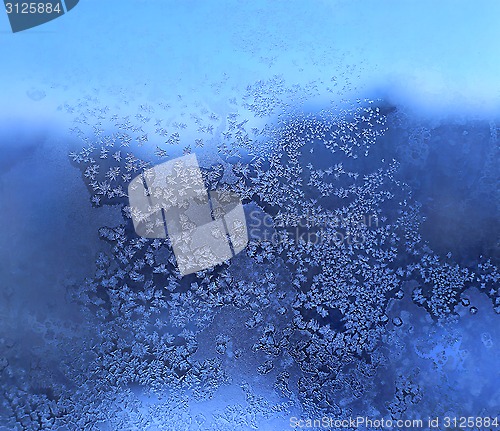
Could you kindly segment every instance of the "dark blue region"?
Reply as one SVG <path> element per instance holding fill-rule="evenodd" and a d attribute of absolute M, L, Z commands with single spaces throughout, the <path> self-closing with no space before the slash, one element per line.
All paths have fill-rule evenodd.
<path fill-rule="evenodd" d="M 38 0 L 35 2 L 28 2 L 20 0 L 4 0 L 6 10 L 12 30 L 14 33 L 26 30 L 44 24 L 64 15 L 65 11 L 64 6 L 66 6 L 68 12 L 78 4 L 79 0 L 67 0 L 64 5 L 61 0 Z"/>
<path fill-rule="evenodd" d="M 65 0 L 66 8 L 68 12 L 76 6 L 79 2 L 79 0 Z"/>

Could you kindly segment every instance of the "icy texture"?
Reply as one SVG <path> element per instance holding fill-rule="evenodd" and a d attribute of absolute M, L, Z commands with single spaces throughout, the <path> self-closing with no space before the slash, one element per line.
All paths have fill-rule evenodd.
<path fill-rule="evenodd" d="M 85 132 L 80 113 L 74 132 L 85 140 L 84 148 L 74 151 L 69 158 L 80 171 L 96 212 L 105 205 L 120 209 L 121 217 L 98 230 L 102 243 L 94 277 L 68 287 L 68 300 L 80 306 L 83 319 L 70 324 L 55 319 L 31 324 L 45 342 L 30 348 L 3 337 L 0 370 L 2 377 L 1 416 L 7 429 L 36 430 L 210 430 L 287 429 L 289 416 L 345 418 L 358 415 L 390 418 L 427 417 L 430 411 L 494 415 L 496 406 L 468 405 L 450 390 L 454 374 L 464 368 L 473 377 L 474 360 L 463 346 L 474 346 L 470 320 L 476 313 L 499 313 L 497 256 L 491 243 L 481 240 L 488 257 L 456 247 L 458 260 L 451 251 L 434 252 L 431 242 L 442 248 L 455 242 L 443 244 L 426 234 L 425 219 L 438 211 L 426 198 L 427 188 L 407 173 L 424 169 L 434 151 L 431 134 L 452 136 L 457 126 L 451 125 L 444 131 L 411 124 L 401 111 L 379 101 L 361 100 L 348 107 L 305 114 L 291 111 L 260 127 L 249 127 L 235 112 L 223 117 L 207 112 L 196 120 L 204 132 L 216 123 L 223 143 L 203 150 L 201 137 L 180 151 L 188 155 L 194 147 L 213 160 L 202 170 L 207 189 L 238 193 L 248 210 L 273 220 L 268 239 L 254 234 L 245 252 L 212 269 L 181 277 L 168 239 L 145 239 L 135 235 L 126 190 L 131 179 L 160 161 L 175 157 L 185 127 L 174 121 L 179 132 L 167 132 L 157 119 L 150 144 L 147 131 L 158 108 L 142 104 L 134 121 L 99 108 L 93 112 L 106 124 Z M 477 130 L 492 132 L 476 163 L 483 164 L 480 193 L 495 196 L 490 178 L 495 178 L 494 160 L 498 150 L 495 125 L 482 125 Z M 258 117 L 282 108 L 282 89 L 274 82 L 255 86 L 276 97 L 244 105 Z M 478 337 L 485 352 L 497 351 L 498 332 L 491 333 L 482 322 Z M 489 383 L 459 383 L 476 396 L 498 397 L 498 390 Z M 421 369 L 427 370 L 440 387 L 434 394 L 432 382 Z M 468 143 L 456 143 L 458 155 Z M 460 178 L 458 187 L 472 187 Z"/>

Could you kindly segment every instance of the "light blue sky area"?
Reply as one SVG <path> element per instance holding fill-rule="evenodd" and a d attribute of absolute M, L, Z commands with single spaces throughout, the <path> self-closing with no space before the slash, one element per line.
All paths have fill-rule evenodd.
<path fill-rule="evenodd" d="M 120 87 L 125 94 L 138 100 L 168 99 L 180 95 L 213 104 L 242 94 L 248 84 L 280 74 L 289 85 L 316 81 L 321 94 L 335 76 L 344 95 L 359 97 L 384 97 L 433 112 L 473 112 L 480 115 L 495 109 L 500 99 L 500 27 L 496 24 L 500 11 L 500 2 L 494 1 L 285 1 L 233 1 L 81 0 L 79 5 L 65 16 L 28 31 L 11 34 L 6 14 L 0 14 L 0 50 L 2 57 L 0 76 L 0 107 L 2 115 L 31 116 L 50 115 L 51 108 L 62 102 L 74 100 L 91 88 Z M 31 89 L 42 90 L 47 98 L 35 104 L 25 93 Z"/>

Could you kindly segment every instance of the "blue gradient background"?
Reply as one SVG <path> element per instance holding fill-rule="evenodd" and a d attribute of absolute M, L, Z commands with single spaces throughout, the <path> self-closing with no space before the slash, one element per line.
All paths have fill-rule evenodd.
<path fill-rule="evenodd" d="M 81 0 L 77 7 L 64 16 L 42 26 L 12 35 L 6 14 L 0 14 L 0 227 L 0 358 L 14 355 L 9 364 L 29 371 L 34 359 L 30 349 L 45 343 L 37 330 L 51 320 L 55 326 L 84 326 L 85 318 L 67 297 L 67 286 L 94 276 L 95 259 L 103 244 L 98 237 L 99 226 L 112 225 L 121 212 L 115 207 L 93 209 L 79 170 L 69 162 L 68 153 L 83 144 L 70 132 L 74 119 L 86 110 L 77 106 L 83 100 L 133 118 L 141 104 L 171 103 L 165 122 L 185 121 L 191 112 L 204 108 L 223 117 L 232 110 L 229 99 L 243 97 L 249 85 L 280 75 L 286 88 L 297 84 L 315 87 L 310 96 L 291 103 L 294 109 L 312 111 L 358 99 L 379 98 L 402 109 L 408 116 L 430 127 L 453 124 L 467 129 L 471 123 L 492 124 L 500 115 L 500 1 L 239 1 Z M 418 382 L 426 396 L 411 414 L 426 418 L 441 415 L 498 415 L 500 411 L 500 319 L 486 296 L 472 288 L 466 293 L 480 313 L 471 316 L 466 307 L 457 306 L 458 321 L 443 329 L 408 298 L 391 306 L 390 317 L 403 314 L 405 325 L 392 333 L 388 367 L 367 387 L 372 396 L 359 400 L 354 409 L 380 416 L 381 405 L 368 405 L 374 399 L 392 399 L 392 384 L 398 374 L 409 375 L 419 368 Z M 234 371 L 233 383 L 218 390 L 210 401 L 189 402 L 188 414 L 170 429 L 208 429 L 216 423 L 216 414 L 234 403 L 246 406 L 239 379 L 252 382 L 253 392 L 272 403 L 280 402 L 269 381 L 251 368 Z M 257 430 L 287 430 L 290 417 L 303 414 L 297 406 L 272 418 L 257 414 Z M 95 429 L 122 431 L 146 428 L 112 419 Z M 172 155 L 178 154 L 198 136 L 190 124 Z M 73 353 L 87 350 L 86 332 L 72 335 Z M 13 429 L 9 410 L 0 403 L 0 431 Z M 57 363 L 62 355 L 56 334 L 51 348 L 48 341 L 49 363 Z M 246 117 L 258 128 L 274 118 L 258 118 L 241 108 L 242 119 Z M 0 388 L 5 389 L 13 382 L 0 363 Z M 470 149 L 472 160 L 485 144 L 479 137 Z M 208 157 L 218 144 L 215 136 L 201 152 Z M 191 428 L 186 423 L 201 414 L 205 425 Z M 455 169 L 443 151 L 443 161 L 436 169 Z M 498 219 L 498 206 L 491 202 L 489 218 Z M 494 344 L 487 349 L 481 337 L 488 332 Z M 157 143 L 151 137 L 151 146 L 138 150 L 148 156 Z M 204 336 L 208 341 L 216 335 L 209 332 Z M 498 231 L 491 231 L 489 236 L 498 238 Z M 66 425 L 61 430 L 79 429 Z"/>

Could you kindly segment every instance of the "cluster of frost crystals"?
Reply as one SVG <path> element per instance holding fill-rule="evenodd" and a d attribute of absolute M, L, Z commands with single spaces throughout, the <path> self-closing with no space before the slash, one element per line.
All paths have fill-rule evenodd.
<path fill-rule="evenodd" d="M 98 234 L 111 247 L 98 256 L 96 276 L 73 290 L 74 297 L 100 329 L 92 351 L 91 369 L 100 370 L 106 385 L 95 404 L 102 403 L 118 390 L 138 390 L 157 395 L 174 390 L 190 394 L 186 403 L 210 400 L 233 380 L 230 370 L 251 362 L 254 374 L 273 380 L 274 391 L 286 401 L 282 408 L 293 406 L 311 414 L 328 414 L 342 419 L 353 413 L 352 407 L 373 390 L 374 378 L 387 361 L 380 349 L 389 326 L 397 328 L 405 324 L 400 317 L 389 318 L 389 304 L 404 297 L 404 285 L 413 282 L 413 301 L 427 310 L 438 321 L 452 316 L 464 290 L 473 284 L 486 291 L 495 302 L 498 271 L 488 260 L 472 271 L 461 267 L 448 258 L 436 256 L 422 240 L 420 229 L 424 217 L 408 186 L 399 179 L 399 162 L 385 157 L 379 148 L 387 130 L 389 109 L 367 99 L 348 108 L 308 115 L 298 114 L 279 118 L 277 124 L 249 130 L 237 112 L 227 115 L 218 150 L 221 163 L 203 171 L 207 189 L 239 194 L 248 210 L 272 218 L 271 237 L 251 236 L 245 252 L 214 268 L 181 278 L 168 239 L 146 239 L 135 236 L 130 218 L 132 211 L 120 190 L 126 190 L 127 181 L 152 166 L 128 149 L 122 156 L 120 137 L 107 139 L 107 148 L 91 145 L 71 156 L 80 166 L 95 205 L 119 204 L 124 218 L 116 226 L 102 227 Z M 256 427 L 258 423 L 248 415 L 249 406 L 231 406 L 213 416 L 210 423 L 199 417 L 200 426 Z M 401 417 L 411 403 L 418 403 L 422 394 L 417 386 L 401 380 L 397 385 L 395 397 L 386 407 L 388 416 Z M 212 333 L 214 325 L 233 313 L 243 313 L 242 326 L 248 346 L 219 323 L 219 333 Z M 246 108 L 265 110 L 258 114 L 267 115 L 282 103 L 278 96 L 268 106 L 257 100 L 261 94 L 258 83 L 248 91 L 257 101 Z M 428 145 L 429 131 L 413 127 L 409 137 L 416 146 Z M 266 416 L 267 404 L 262 400 L 254 416 Z M 271 84 L 279 89 L 283 84 L 277 76 Z"/>
<path fill-rule="evenodd" d="M 296 84 L 292 86 L 288 85 L 286 81 L 282 75 L 276 75 L 266 80 L 260 80 L 246 87 L 246 93 L 243 98 L 243 107 L 254 113 L 255 117 L 269 117 L 277 112 L 289 109 L 291 99 L 295 103 L 301 103 L 319 94 L 316 82 L 312 81 L 305 85 Z"/>
<path fill-rule="evenodd" d="M 353 403 L 366 392 L 367 379 L 376 374 L 381 365 L 379 347 L 388 325 L 400 328 L 404 323 L 400 317 L 388 318 L 388 303 L 404 298 L 406 286 L 415 286 L 411 300 L 426 309 L 435 320 L 442 322 L 458 317 L 456 308 L 464 291 L 472 285 L 488 294 L 498 311 L 498 269 L 487 259 L 469 268 L 456 263 L 449 252 L 447 256 L 437 256 L 422 239 L 421 226 L 425 218 L 421 213 L 422 204 L 414 200 L 409 187 L 401 182 L 396 160 L 383 160 L 384 152 L 377 148 L 386 131 L 386 110 L 367 103 L 349 110 L 313 115 L 290 116 L 275 129 L 269 152 L 246 163 L 243 158 L 233 169 L 238 181 L 232 186 L 273 218 L 275 234 L 271 240 L 257 237 L 251 240 L 246 253 L 259 265 L 286 265 L 294 298 L 291 307 L 284 310 L 287 321 L 284 327 L 264 333 L 263 338 L 271 341 L 260 346 L 272 358 L 286 351 L 303 373 L 294 390 L 306 410 L 327 412 L 342 418 L 350 411 L 337 405 L 339 398 Z M 415 150 L 425 152 L 404 155 L 406 169 L 415 162 L 424 163 L 431 134 L 428 128 L 411 127 L 409 137 Z M 422 396 L 421 390 L 415 385 L 397 391 L 395 401 L 386 406 L 393 417 L 401 417 L 409 404 L 417 404 Z M 275 386 L 283 394 L 289 393 L 288 378 L 290 370 L 276 367 L 276 361 L 267 360 L 257 372 L 266 373 L 273 369 L 278 373 Z M 472 306 L 471 314 L 478 311 Z"/>
<path fill-rule="evenodd" d="M 213 340 L 214 351 L 199 351 L 199 338 L 226 306 L 249 311 L 244 327 L 257 332 L 263 323 L 262 311 L 266 309 L 272 314 L 283 314 L 284 304 L 291 301 L 278 293 L 274 275 L 265 268 L 258 269 L 260 283 L 256 283 L 252 276 L 246 279 L 234 271 L 230 262 L 183 277 L 179 273 L 169 239 L 147 239 L 136 236 L 132 223 L 132 209 L 125 194 L 112 191 L 126 190 L 130 179 L 147 171 L 151 164 L 134 155 L 130 147 L 136 146 L 127 141 L 124 146 L 121 134 L 112 134 L 103 145 L 88 144 L 81 150 L 69 156 L 80 169 L 94 206 L 111 205 L 121 208 L 122 218 L 114 221 L 113 225 L 100 227 L 99 236 L 106 245 L 96 260 L 96 272 L 94 277 L 71 289 L 72 300 L 77 303 L 97 331 L 87 354 L 81 360 L 81 367 L 97 378 L 96 391 L 84 391 L 89 403 L 98 406 L 115 405 L 116 395 L 131 392 L 161 398 L 165 396 L 180 397 L 188 393 L 190 402 L 203 402 L 212 399 L 220 389 L 232 382 L 226 370 L 227 365 L 221 361 L 221 356 L 226 354 L 230 340 L 222 335 Z M 186 411 L 178 418 L 171 414 L 167 415 L 158 403 L 158 410 L 151 409 L 150 416 L 154 416 L 163 429 L 208 429 L 218 423 L 217 429 L 222 429 L 224 419 L 216 414 L 206 423 L 200 422 L 199 428 L 187 426 L 193 420 Z M 237 420 L 250 425 L 286 409 L 286 404 L 251 401 L 255 419 L 242 418 L 249 406 L 232 406 L 242 412 Z M 231 192 L 231 187 L 223 182 L 224 168 L 220 163 L 202 170 L 206 187 L 211 190 L 217 189 L 220 195 Z M 132 421 L 132 414 L 123 418 L 123 423 L 116 418 L 112 420 L 113 429 L 123 429 L 125 423 Z M 237 429 L 236 422 L 228 422 L 225 429 Z M 240 348 L 231 354 L 236 359 L 243 355 Z M 137 422 L 137 429 L 148 429 L 147 424 Z M 138 403 L 132 396 L 126 403 Z M 103 417 L 92 411 L 93 419 Z M 250 401 L 250 392 L 244 389 Z M 157 418 L 161 414 L 165 417 L 161 420 Z M 173 425 L 179 419 L 178 426 Z"/>
<path fill-rule="evenodd" d="M 484 259 L 478 264 L 477 271 L 477 278 L 476 280 L 479 284 L 479 289 L 487 294 L 491 299 L 493 303 L 494 309 L 497 314 L 500 314 L 500 272 L 497 266 L 492 263 L 490 259 Z"/>
<path fill-rule="evenodd" d="M 396 380 L 396 387 L 394 399 L 386 404 L 392 419 L 397 420 L 406 418 L 407 410 L 412 404 L 416 404 L 420 402 L 422 398 L 422 391 L 417 383 L 419 371 L 417 370 L 412 375 L 408 376 L 399 375 Z"/>
<path fill-rule="evenodd" d="M 467 268 L 462 268 L 458 265 L 451 265 L 445 262 L 441 262 L 438 256 L 425 254 L 422 258 L 418 266 L 420 274 L 421 287 L 415 288 L 413 292 L 413 300 L 418 304 L 423 306 L 430 312 L 432 316 L 438 319 L 442 319 L 454 313 L 455 306 L 460 302 L 460 295 L 470 284 L 474 279 L 474 273 L 470 272 Z"/>
<path fill-rule="evenodd" d="M 9 412 L 13 429 L 32 430 L 71 429 L 216 430 L 258 429 L 261 421 L 289 414 L 292 408 L 312 417 L 322 414 L 347 419 L 378 390 L 375 378 L 388 363 L 382 348 L 392 328 L 406 329 L 405 317 L 392 317 L 389 305 L 405 297 L 404 286 L 410 286 L 414 294 L 406 295 L 439 322 L 453 316 L 464 290 L 473 285 L 489 296 L 499 312 L 498 268 L 485 257 L 472 270 L 461 267 L 449 257 L 438 256 L 423 242 L 420 230 L 424 217 L 408 186 L 399 179 L 400 164 L 379 149 L 389 126 L 406 127 L 406 118 L 387 109 L 367 99 L 343 110 L 282 116 L 259 129 L 237 112 L 219 116 L 207 111 L 166 124 L 151 118 L 155 110 L 145 104 L 134 118 L 113 115 L 105 110 L 94 110 L 90 120 L 79 114 L 80 127 L 97 117 L 110 119 L 116 130 L 106 134 L 104 125 L 95 125 L 92 138 L 84 137 L 85 147 L 71 154 L 72 161 L 79 167 L 94 207 L 117 206 L 123 215 L 98 231 L 104 247 L 96 259 L 95 275 L 70 289 L 70 298 L 81 307 L 89 327 L 81 346 L 70 337 L 63 337 L 59 380 L 15 363 L 13 356 L 0 356 L 0 375 L 17 383 L 2 397 L 2 408 Z M 217 267 L 181 277 L 168 239 L 145 239 L 135 235 L 126 193 L 130 181 L 160 160 L 167 160 L 187 141 L 182 137 L 193 121 L 198 129 L 198 136 L 181 150 L 184 155 L 204 147 L 207 137 L 218 134 L 216 163 L 202 171 L 207 189 L 239 194 L 247 210 L 272 219 L 271 236 L 251 235 L 246 251 Z M 261 118 L 287 108 L 287 98 L 309 97 L 315 88 L 288 88 L 280 76 L 249 86 L 242 106 Z M 415 376 L 397 378 L 394 398 L 385 404 L 383 414 L 399 419 L 424 396 Z M 410 153 L 393 152 L 407 164 L 423 163 L 428 154 L 429 130 L 412 126 L 408 135 Z M 228 403 L 210 413 L 192 413 L 191 406 L 211 402 L 232 384 L 240 385 L 242 402 Z M 267 381 L 273 389 L 274 402 L 260 395 L 243 380 Z M 157 162 L 144 161 L 138 147 L 151 148 Z M 148 137 L 147 128 L 154 124 L 155 132 Z M 153 135 L 166 143 L 158 146 Z M 74 133 L 84 136 L 78 125 Z"/>
<path fill-rule="evenodd" d="M 335 400 L 340 392 L 354 399 L 364 394 L 362 379 L 351 368 L 371 368 L 370 374 L 374 374 L 378 363 L 370 357 L 377 348 L 387 320 L 386 309 L 389 299 L 397 296 L 407 275 L 406 258 L 409 251 L 418 254 L 419 245 L 418 224 L 418 205 L 413 203 L 408 188 L 396 179 L 397 163 L 372 156 L 370 150 L 384 133 L 386 120 L 383 111 L 368 101 L 363 105 L 334 113 L 324 112 L 316 116 L 298 116 L 286 121 L 275 138 L 270 153 L 258 160 L 244 165 L 242 161 L 233 171 L 239 179 L 233 186 L 243 192 L 273 218 L 276 235 L 273 241 L 254 239 L 248 247 L 248 254 L 259 265 L 282 262 L 289 273 L 293 302 L 284 312 L 288 320 L 281 330 L 271 329 L 272 338 L 260 347 L 277 358 L 284 349 L 304 373 L 298 381 L 297 392 L 304 407 L 341 415 Z M 265 372 L 271 364 L 264 363 L 259 372 Z"/>

